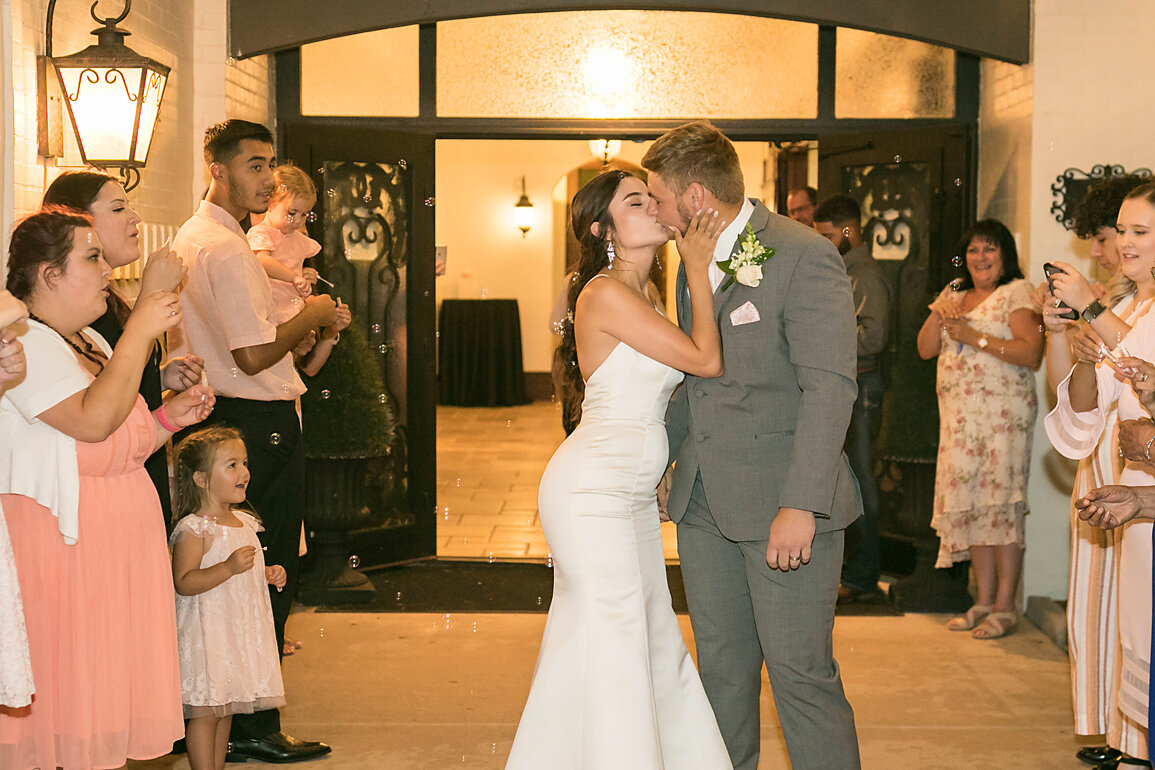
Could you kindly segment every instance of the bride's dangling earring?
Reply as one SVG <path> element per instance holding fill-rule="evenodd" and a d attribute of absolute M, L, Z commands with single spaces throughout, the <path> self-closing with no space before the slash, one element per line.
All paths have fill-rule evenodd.
<path fill-rule="evenodd" d="M 606 251 L 608 262 L 608 266 L 612 268 L 616 255 L 612 240 L 606 240 Z"/>

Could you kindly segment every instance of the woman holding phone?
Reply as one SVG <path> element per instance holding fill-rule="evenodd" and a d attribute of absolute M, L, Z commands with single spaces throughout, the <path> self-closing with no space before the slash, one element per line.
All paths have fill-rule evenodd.
<path fill-rule="evenodd" d="M 1121 429 L 1117 406 L 1110 407 L 1104 419 L 1104 429 L 1094 450 L 1080 458 L 1072 491 L 1070 572 L 1067 619 L 1075 733 L 1085 736 L 1105 736 L 1105 742 L 1079 748 L 1076 758 L 1091 765 L 1126 756 L 1146 758 L 1146 731 L 1117 708 L 1120 661 L 1118 625 L 1118 586 L 1117 574 L 1120 533 L 1083 522 L 1074 503 L 1095 488 L 1117 484 L 1124 464 L 1119 458 Z M 1117 246 L 1117 221 L 1122 203 L 1131 191 L 1148 180 L 1134 175 L 1115 175 L 1094 185 L 1073 211 L 1074 233 L 1089 243 L 1091 257 L 1108 280 L 1104 283 L 1091 283 L 1091 289 L 1116 316 L 1132 327 L 1153 305 L 1149 297 L 1139 298 L 1136 285 L 1121 269 L 1123 261 Z M 1055 275 L 1065 272 L 1061 267 L 1047 263 L 1048 279 L 1039 289 L 1047 335 L 1046 367 L 1048 385 L 1053 393 L 1072 370 L 1078 350 L 1089 365 L 1097 364 L 1102 341 L 1089 324 L 1078 322 L 1078 311 L 1055 305 L 1060 302 L 1051 289 Z M 1054 420 L 1078 422 L 1078 415 L 1069 409 L 1070 400 L 1063 400 Z"/>
<path fill-rule="evenodd" d="M 1100 440 L 1113 406 L 1117 405 L 1119 421 L 1151 417 L 1135 392 L 1147 388 L 1155 373 L 1146 362 L 1155 361 L 1155 314 L 1135 312 L 1133 325 L 1127 323 L 1126 304 L 1117 304 L 1113 311 L 1095 298 L 1087 280 L 1068 264 L 1057 262 L 1064 274 L 1055 276 L 1052 306 L 1057 299 L 1078 311 L 1093 330 L 1075 334 L 1075 365 L 1058 390 L 1058 405 L 1043 421 L 1052 444 L 1064 456 L 1080 459 L 1091 454 Z M 1148 700 L 1152 589 L 1152 522 L 1146 520 L 1129 522 L 1116 531 L 1118 602 L 1118 635 L 1122 650 L 1116 707 L 1121 715 L 1142 729 L 1148 729 Z M 1118 212 L 1116 246 L 1121 257 L 1120 273 L 1136 286 L 1131 306 L 1150 305 L 1155 297 L 1155 183 L 1147 182 L 1127 194 Z M 1146 462 L 1120 458 L 1111 460 L 1123 464 L 1118 483 L 1131 486 L 1155 485 L 1155 468 Z M 1141 745 L 1133 753 L 1141 755 Z"/>

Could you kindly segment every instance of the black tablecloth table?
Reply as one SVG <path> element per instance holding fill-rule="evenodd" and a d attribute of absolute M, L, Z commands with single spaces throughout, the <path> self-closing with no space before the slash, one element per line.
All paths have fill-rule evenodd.
<path fill-rule="evenodd" d="M 441 404 L 461 406 L 508 406 L 528 403 L 523 367 L 520 321 L 517 301 L 510 299 L 483 299 L 475 300 L 445 299 L 441 305 L 439 327 L 439 387 Z"/>

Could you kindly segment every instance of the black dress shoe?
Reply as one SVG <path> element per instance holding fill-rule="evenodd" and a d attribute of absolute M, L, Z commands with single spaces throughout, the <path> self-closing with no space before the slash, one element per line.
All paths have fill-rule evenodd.
<path fill-rule="evenodd" d="M 1129 757 L 1119 754 L 1119 756 L 1114 758 L 1110 758 L 1095 766 L 1097 770 L 1128 770 L 1135 767 L 1142 768 L 1152 768 L 1151 763 L 1145 760 Z"/>
<path fill-rule="evenodd" d="M 1090 746 L 1080 749 L 1076 754 L 1076 758 L 1085 764 L 1095 766 L 1110 761 L 1116 761 L 1123 756 L 1120 752 L 1108 746 Z"/>
<path fill-rule="evenodd" d="M 884 598 L 882 592 L 876 587 L 870 590 L 862 590 L 840 582 L 836 603 L 840 605 L 845 605 L 859 602 L 868 603 L 878 603 Z"/>
<path fill-rule="evenodd" d="M 312 759 L 331 753 L 331 747 L 324 743 L 313 741 L 303 741 L 290 736 L 283 732 L 277 732 L 260 739 L 240 739 L 229 743 L 226 762 L 246 762 L 249 758 L 271 763 L 288 763 Z"/>

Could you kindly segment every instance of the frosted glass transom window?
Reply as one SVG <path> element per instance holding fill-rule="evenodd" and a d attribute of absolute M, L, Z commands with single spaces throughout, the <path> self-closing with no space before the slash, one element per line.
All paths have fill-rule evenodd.
<path fill-rule="evenodd" d="M 955 98 L 955 54 L 953 50 L 903 38 L 844 28 L 838 28 L 837 36 L 835 114 L 837 118 L 903 119 L 918 118 L 949 118 L 954 116 Z"/>
<path fill-rule="evenodd" d="M 371 116 L 413 117 L 419 115 L 419 78 L 418 27 L 414 25 L 342 37 L 301 46 L 301 113 L 305 115 L 326 116 L 346 115 Z"/>
<path fill-rule="evenodd" d="M 817 25 L 727 14 L 651 11 L 585 11 L 511 15 L 442 22 L 437 25 L 437 113 L 442 117 L 615 118 L 815 118 L 817 114 Z"/>

